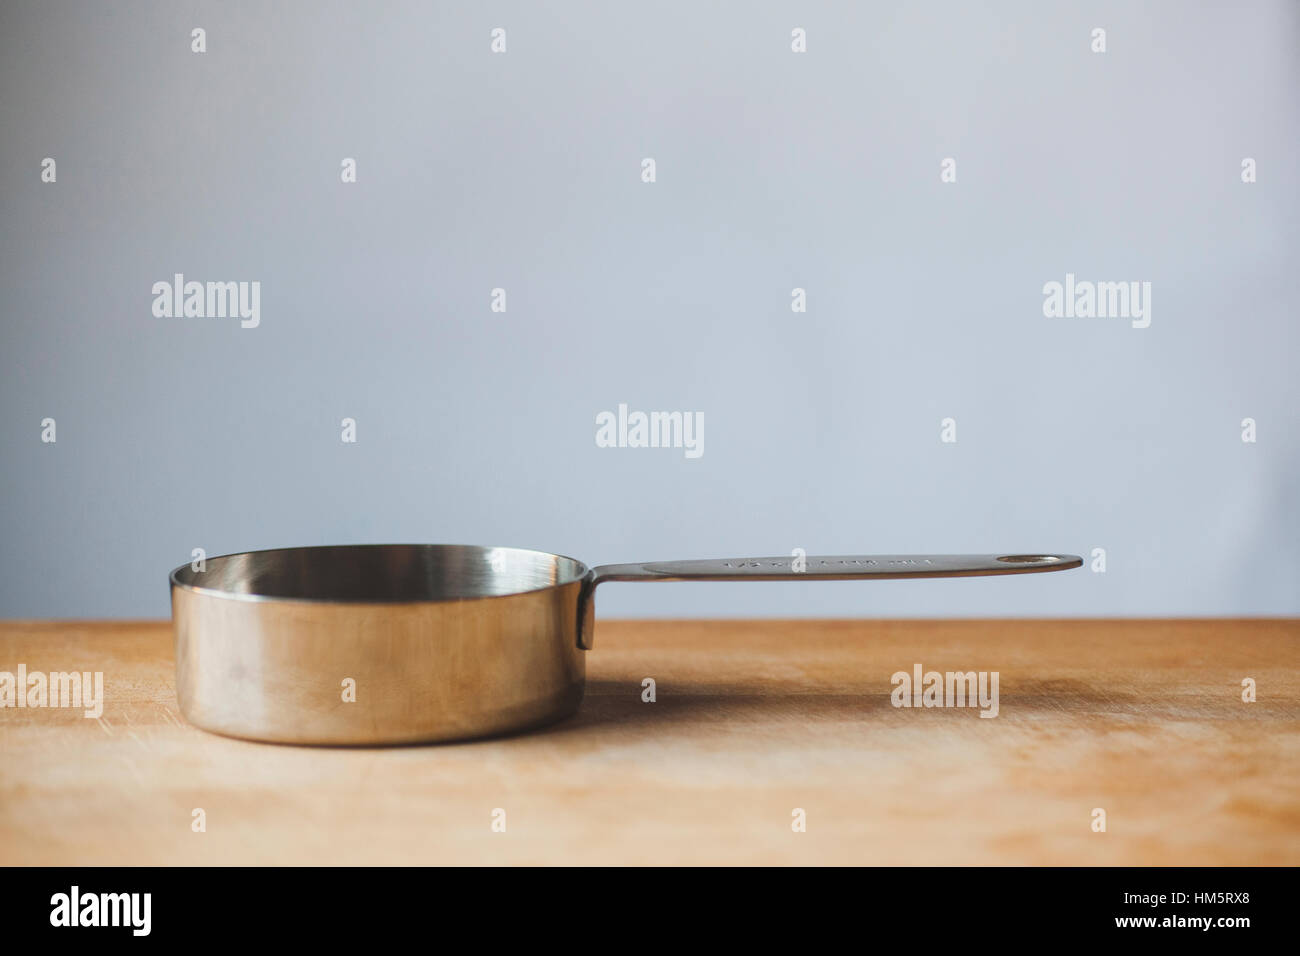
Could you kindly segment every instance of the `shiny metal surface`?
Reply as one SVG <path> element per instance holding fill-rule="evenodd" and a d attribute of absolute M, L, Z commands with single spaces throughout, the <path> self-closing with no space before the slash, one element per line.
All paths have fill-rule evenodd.
<path fill-rule="evenodd" d="M 1073 555 L 1024 554 L 976 554 L 972 555 L 892 555 L 806 556 L 800 562 L 789 556 L 692 560 L 597 566 L 589 573 L 581 596 L 579 642 L 584 650 L 594 647 L 594 592 L 597 585 L 606 581 L 728 581 L 845 580 L 884 578 L 900 579 L 1018 574 L 1065 570 L 1080 567 L 1083 559 Z"/>
<path fill-rule="evenodd" d="M 198 727 L 231 736 L 285 743 L 353 745 L 448 741 L 530 729 L 571 715 L 581 703 L 585 673 L 583 650 L 592 647 L 595 586 L 607 581 L 755 580 L 832 580 L 1013 574 L 1078 568 L 1082 559 L 1071 555 L 918 555 L 806 557 L 801 564 L 788 557 L 729 559 L 610 565 L 591 568 L 569 557 L 522 549 L 451 545 L 362 545 L 249 552 L 208 559 L 202 571 L 183 565 L 170 575 L 176 647 L 178 701 L 184 716 Z"/>
<path fill-rule="evenodd" d="M 576 639 L 576 609 L 585 567 L 572 559 L 520 549 L 393 545 L 288 549 L 209 558 L 204 572 L 183 565 L 171 574 L 179 707 L 188 721 L 204 729 L 238 737 L 297 744 L 387 744 L 444 741 L 526 729 L 570 715 L 581 703 L 586 665 Z M 344 701 L 344 680 L 355 681 L 355 702 Z"/>

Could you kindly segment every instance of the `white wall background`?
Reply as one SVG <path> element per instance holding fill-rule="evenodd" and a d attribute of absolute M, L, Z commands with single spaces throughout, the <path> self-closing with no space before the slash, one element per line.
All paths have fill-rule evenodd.
<path fill-rule="evenodd" d="M 602 615 L 1246 615 L 1299 613 L 1296 260 L 1300 247 L 1300 4 L 1252 3 L 317 3 L 4 3 L 0 22 L 0 616 L 165 616 L 167 571 L 191 555 L 303 544 L 404 541 L 510 544 L 564 552 L 591 562 L 807 552 L 1107 550 L 1107 570 L 1002 579 L 854 584 L 611 586 L 600 593 Z M 595 447 L 594 415 L 618 406 L 703 412 L 706 453 Z M 151 286 L 178 271 L 191 279 L 260 281 L 261 323 L 153 316 Z M 1151 282 L 1151 323 L 1043 317 L 1043 284 L 1078 278 Z M 358 442 L 340 442 L 341 418 L 357 419 Z M 342 158 L 357 159 L 358 182 L 340 182 Z M 942 418 L 957 419 L 958 442 L 940 442 Z M 489 310 L 492 288 L 507 289 L 507 313 Z M 507 53 L 490 52 L 492 28 L 506 28 Z M 791 312 L 792 288 L 807 289 L 808 312 Z M 207 53 L 191 53 L 192 28 L 206 29 Z M 793 28 L 807 30 L 808 52 L 791 53 Z M 957 160 L 957 182 L 940 182 L 943 158 Z M 656 159 L 657 182 L 641 182 L 642 158 Z M 1258 182 L 1241 182 L 1244 157 L 1256 159 Z M 43 158 L 57 160 L 57 182 L 41 182 Z M 41 442 L 44 417 L 57 420 L 57 442 Z M 1091 51 L 1093 27 L 1106 29 L 1106 53 Z M 1242 442 L 1244 417 L 1257 420 L 1257 442 Z"/>

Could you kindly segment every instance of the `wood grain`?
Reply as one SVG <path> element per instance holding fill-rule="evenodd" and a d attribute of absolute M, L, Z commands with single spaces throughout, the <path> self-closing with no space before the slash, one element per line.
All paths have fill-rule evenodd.
<path fill-rule="evenodd" d="M 0 864 L 682 864 L 1300 864 L 1300 620 L 1109 621 L 602 621 L 589 666 L 588 697 L 578 717 L 530 735 L 457 745 L 379 749 L 296 748 L 245 742 L 207 734 L 185 724 L 175 706 L 170 626 L 166 623 L 0 622 L 0 670 L 103 670 L 107 701 L 99 720 L 63 709 L 0 709 Z M 920 662 L 928 670 L 999 671 L 1000 716 L 985 720 L 973 709 L 897 709 L 890 703 L 890 675 Z M 1241 681 L 1256 679 L 1258 702 L 1243 703 Z M 641 702 L 644 677 L 657 681 L 657 702 Z M 806 810 L 807 833 L 791 832 L 791 812 Z M 506 809 L 507 832 L 491 832 L 493 809 Z M 1107 812 L 1107 833 L 1090 829 L 1095 807 Z M 205 809 L 206 833 L 191 831 L 192 809 Z"/>

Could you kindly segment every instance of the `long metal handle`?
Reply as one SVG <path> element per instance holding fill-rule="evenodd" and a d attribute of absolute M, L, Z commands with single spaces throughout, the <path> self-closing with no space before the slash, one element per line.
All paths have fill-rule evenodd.
<path fill-rule="evenodd" d="M 590 570 L 584 580 L 578 608 L 578 645 L 589 650 L 593 645 L 594 617 L 594 590 L 598 584 L 608 581 L 731 581 L 842 580 L 882 578 L 929 578 L 1031 573 L 1064 570 L 1080 567 L 1083 559 L 1075 555 L 1035 554 L 979 554 L 975 555 L 909 555 L 791 556 L 673 561 L 598 566 Z"/>

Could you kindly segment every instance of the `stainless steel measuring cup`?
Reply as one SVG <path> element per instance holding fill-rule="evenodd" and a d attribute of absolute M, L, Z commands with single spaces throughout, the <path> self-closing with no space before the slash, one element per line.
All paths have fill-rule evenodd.
<path fill-rule="evenodd" d="M 204 571 L 185 564 L 170 573 L 179 702 L 185 718 L 200 728 L 231 736 L 282 743 L 359 745 L 448 741 L 523 730 L 556 721 L 577 711 L 583 696 L 586 652 L 593 646 L 595 588 L 605 581 L 769 581 L 952 577 L 1058 571 L 1081 566 L 1079 556 L 1044 554 L 813 556 L 674 561 L 590 567 L 570 557 L 525 549 L 455 545 L 362 545 L 296 548 L 240 553 L 207 559 Z"/>

